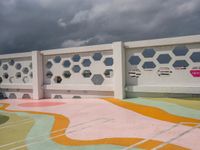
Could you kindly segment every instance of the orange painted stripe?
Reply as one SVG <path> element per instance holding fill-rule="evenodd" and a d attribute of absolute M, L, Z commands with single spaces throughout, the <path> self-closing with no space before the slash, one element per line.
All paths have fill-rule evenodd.
<path fill-rule="evenodd" d="M 91 145 L 110 144 L 124 146 L 130 146 L 143 140 L 145 139 L 139 138 L 107 138 L 96 140 L 75 140 L 70 138 L 65 135 L 58 137 L 53 139 L 56 143 L 68 146 L 74 146 Z M 53 127 L 51 131 L 54 132 L 61 129 L 69 127 L 68 126 L 70 121 L 66 117 L 62 115 L 49 113 L 39 112 L 29 111 L 11 110 L 5 109 L 11 104 L 7 104 L 3 103 L 4 104 L 3 107 L 0 107 L 0 110 L 2 110 L 10 112 L 24 112 L 34 114 L 51 115 L 55 117 L 55 121 Z M 154 140 L 150 140 L 138 146 L 138 148 L 150 149 L 154 147 L 163 143 L 163 142 L 158 141 Z M 185 148 L 177 145 L 171 144 L 166 145 L 169 146 L 170 146 L 171 149 L 169 150 L 189 150 Z M 51 137 L 58 136 L 65 133 L 66 132 L 62 130 L 62 131 L 54 133 L 51 134 Z M 114 98 L 113 100 L 116 102 L 116 101 Z M 109 101 L 111 100 L 106 99 Z M 119 101 L 118 99 L 117 102 Z"/>
<path fill-rule="evenodd" d="M 189 118 L 185 117 L 177 116 L 169 113 L 161 109 L 155 107 L 149 106 L 147 106 L 139 104 L 128 102 L 121 100 L 120 100 L 113 98 L 105 98 L 104 100 L 114 104 L 121 107 L 128 109 L 141 114 L 145 116 L 147 116 L 156 119 L 164 121 L 166 121 L 174 123 L 187 122 L 196 123 L 200 123 L 200 120 L 196 119 Z M 194 126 L 197 124 L 186 124 L 186 126 Z"/>

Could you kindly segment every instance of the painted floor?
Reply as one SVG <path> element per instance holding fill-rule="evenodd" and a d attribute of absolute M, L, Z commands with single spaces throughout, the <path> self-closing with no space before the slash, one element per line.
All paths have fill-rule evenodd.
<path fill-rule="evenodd" d="M 136 98 L 121 100 L 110 98 L 104 99 L 79 99 L 45 100 L 38 101 L 28 100 L 0 100 L 0 150 L 42 150 L 46 149 L 51 150 L 129 150 L 139 149 L 184 150 L 188 149 L 200 150 L 200 99 L 191 98 L 193 99 L 159 98 Z"/>

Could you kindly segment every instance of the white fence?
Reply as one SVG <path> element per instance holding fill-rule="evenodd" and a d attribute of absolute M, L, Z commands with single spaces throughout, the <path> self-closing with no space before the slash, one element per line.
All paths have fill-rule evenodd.
<path fill-rule="evenodd" d="M 61 98 L 112 97 L 121 98 L 134 96 L 140 94 L 144 95 L 148 93 L 177 94 L 200 94 L 200 35 L 190 36 L 174 38 L 141 41 L 129 42 L 115 42 L 111 44 L 92 46 L 39 51 L 35 51 L 26 53 L 0 55 L 0 91 L 5 97 L 12 98 L 30 98 L 34 99 L 51 98 Z"/>

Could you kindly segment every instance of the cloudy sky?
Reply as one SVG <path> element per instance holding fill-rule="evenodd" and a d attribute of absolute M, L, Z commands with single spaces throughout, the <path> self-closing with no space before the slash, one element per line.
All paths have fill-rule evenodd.
<path fill-rule="evenodd" d="M 107 43 L 115 41 L 128 41 L 146 39 L 178 36 L 196 34 L 200 34 L 200 0 L 0 0 L 0 53 L 6 53 L 51 49 L 56 48 Z"/>

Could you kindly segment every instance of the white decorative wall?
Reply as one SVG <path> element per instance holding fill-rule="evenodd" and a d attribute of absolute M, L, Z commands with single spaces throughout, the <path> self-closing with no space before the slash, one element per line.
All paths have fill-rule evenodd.
<path fill-rule="evenodd" d="M 48 50 L 29 52 L 30 53 L 0 55 L 0 92 L 6 97 L 14 99 L 15 98 L 30 98 L 34 99 L 51 98 L 59 99 L 64 98 L 110 97 L 122 98 L 126 96 L 134 95 L 134 93 L 173 93 L 196 94 L 200 94 L 200 36 L 192 36 L 173 38 L 152 40 L 129 42 L 117 42 L 110 44 L 82 47 Z"/>

